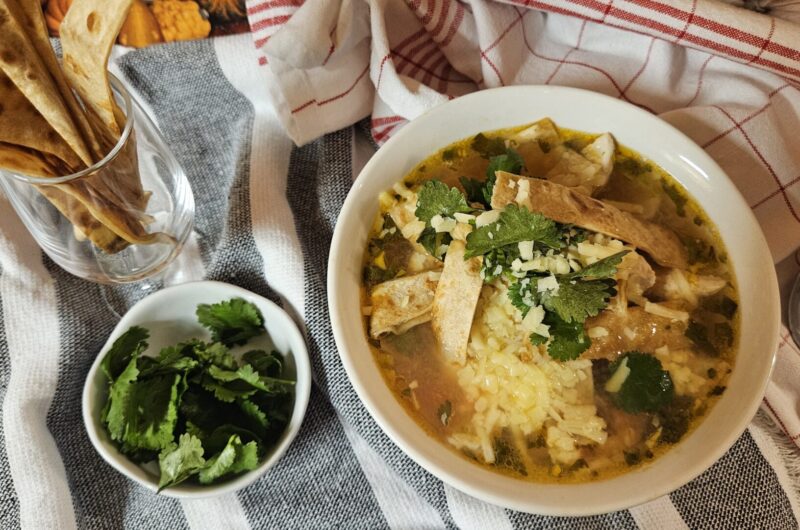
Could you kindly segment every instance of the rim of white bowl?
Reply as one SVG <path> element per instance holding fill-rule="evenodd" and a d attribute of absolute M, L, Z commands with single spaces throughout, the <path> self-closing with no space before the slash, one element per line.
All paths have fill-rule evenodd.
<path fill-rule="evenodd" d="M 189 289 L 194 290 L 210 286 L 223 289 L 233 296 L 255 299 L 272 309 L 281 321 L 280 325 L 291 341 L 300 346 L 298 350 L 292 349 L 291 354 L 296 373 L 295 398 L 291 419 L 276 444 L 270 449 L 269 455 L 256 469 L 220 483 L 208 485 L 182 484 L 162 490 L 159 494 L 166 497 L 195 499 L 219 496 L 240 490 L 257 480 L 282 458 L 301 429 L 310 398 L 311 385 L 311 367 L 305 338 L 295 322 L 284 309 L 268 299 L 241 287 L 218 281 L 203 280 L 184 283 L 164 288 L 145 297 L 132 306 L 125 315 L 129 314 L 135 309 L 144 307 L 173 296 L 179 296 L 181 291 Z M 82 413 L 84 425 L 92 445 L 105 462 L 123 475 L 153 492 L 158 492 L 157 482 L 141 467 L 116 450 L 110 450 L 102 439 L 93 420 L 91 408 L 96 399 L 94 384 L 104 355 L 125 319 L 123 315 L 94 361 L 86 377 L 82 394 Z"/>
<path fill-rule="evenodd" d="M 694 479 L 710 467 L 729 450 L 744 431 L 759 407 L 774 366 L 780 328 L 780 303 L 776 273 L 770 256 L 765 259 L 770 263 L 764 288 L 771 300 L 767 305 L 769 316 L 776 317 L 774 330 L 768 333 L 767 349 L 769 357 L 769 369 L 761 371 L 761 381 L 733 427 L 717 446 L 710 450 L 691 467 L 675 472 L 679 478 L 668 485 L 642 489 L 641 493 L 599 506 L 586 502 L 557 507 L 537 503 L 536 499 L 521 501 L 498 494 L 475 480 L 468 482 L 424 455 L 422 451 L 407 441 L 407 435 L 399 430 L 372 400 L 367 390 L 360 385 L 355 359 L 348 348 L 366 349 L 370 353 L 369 361 L 375 363 L 362 332 L 362 345 L 348 344 L 342 321 L 353 316 L 341 314 L 339 293 L 342 288 L 343 276 L 338 273 L 338 266 L 346 249 L 345 240 L 353 236 L 341 227 L 358 212 L 353 211 L 356 196 L 364 178 L 378 168 L 388 153 L 414 135 L 418 129 L 434 121 L 447 121 L 448 116 L 457 111 L 470 112 L 470 106 L 479 103 L 490 104 L 492 100 L 515 92 L 531 98 L 555 93 L 589 100 L 628 115 L 632 119 L 645 120 L 660 133 L 671 137 L 682 144 L 681 160 L 706 176 L 714 175 L 715 184 L 724 187 L 733 202 L 730 207 L 741 212 L 745 223 L 750 224 L 758 235 L 757 240 L 750 242 L 759 248 L 762 255 L 771 256 L 767 243 L 752 211 L 728 176 L 711 157 L 690 138 L 670 124 L 634 105 L 600 93 L 569 87 L 530 85 L 494 88 L 465 95 L 437 106 L 408 123 L 378 150 L 361 170 L 343 204 L 333 236 L 327 274 L 328 303 L 333 334 L 346 373 L 362 403 L 379 426 L 396 445 L 415 462 L 444 482 L 476 498 L 511 509 L 543 515 L 564 516 L 579 516 L 596 515 L 634 507 L 670 493 Z M 497 474 L 465 460 L 464 464 L 475 468 L 476 475 L 481 472 Z M 488 123 L 482 130 L 491 130 L 513 126 Z M 539 484 L 544 487 L 573 488 L 579 485 Z M 670 450 L 673 451 L 695 435 L 693 431 Z M 429 155 L 451 142 L 430 146 Z M 585 484 L 609 484 L 620 477 Z M 741 291 L 741 271 L 733 270 Z M 649 466 L 621 475 L 628 476 L 637 471 L 645 473 Z M 701 425 L 715 413 L 713 408 Z M 397 175 L 393 182 L 399 181 L 404 175 Z M 519 481 L 521 485 L 532 482 L 510 479 Z M 527 121 L 519 120 L 518 125 Z"/>

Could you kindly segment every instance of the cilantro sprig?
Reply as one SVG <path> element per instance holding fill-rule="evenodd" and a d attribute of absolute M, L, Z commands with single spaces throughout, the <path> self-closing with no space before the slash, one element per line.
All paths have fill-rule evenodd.
<path fill-rule="evenodd" d="M 481 227 L 468 234 L 467 239 L 465 257 L 468 258 L 485 254 L 493 250 L 523 241 L 534 241 L 549 248 L 558 249 L 561 244 L 561 231 L 554 221 L 538 213 L 532 212 L 525 208 L 510 203 L 500 214 L 498 221 Z"/>
<path fill-rule="evenodd" d="M 431 180 L 425 182 L 418 191 L 418 197 L 415 214 L 418 219 L 427 225 L 417 240 L 430 254 L 436 257 L 440 257 L 438 250 L 440 246 L 449 244 L 452 239 L 449 234 L 436 231 L 431 224 L 431 220 L 438 215 L 444 217 L 453 217 L 455 213 L 470 213 L 474 210 L 468 205 L 464 196 L 458 189 L 450 187 L 438 180 Z"/>
<path fill-rule="evenodd" d="M 202 484 L 211 483 L 257 467 L 260 459 L 278 438 L 288 422 L 293 402 L 294 382 L 284 378 L 283 362 L 279 353 L 254 350 L 244 353 L 239 361 L 228 345 L 245 343 L 251 338 L 265 333 L 262 315 L 254 305 L 241 299 L 233 299 L 222 303 L 198 306 L 198 321 L 211 330 L 212 342 L 193 339 L 162 349 L 156 357 L 145 356 L 149 334 L 145 328 L 132 327 L 115 341 L 100 364 L 109 384 L 108 399 L 101 413 L 101 419 L 110 437 L 124 454 L 137 463 L 158 460 L 160 471 L 159 490 L 193 478 Z"/>
<path fill-rule="evenodd" d="M 618 370 L 622 369 L 629 372 L 619 388 L 609 392 L 616 406 L 627 412 L 635 414 L 642 412 L 657 412 L 671 403 L 675 395 L 673 382 L 668 371 L 664 370 L 660 362 L 656 357 L 642 352 L 633 351 L 626 353 L 609 366 L 609 370 L 612 380 Z"/>
<path fill-rule="evenodd" d="M 578 358 L 582 352 L 590 347 L 591 342 L 584 329 L 584 323 L 587 318 L 596 315 L 606 307 L 610 298 L 616 294 L 614 275 L 619 264 L 628 251 L 622 251 L 596 262 L 578 271 L 555 276 L 558 288 L 539 290 L 539 286 L 542 276 L 530 275 L 511 284 L 508 295 L 511 302 L 525 316 L 532 307 L 540 305 L 545 309 L 545 317 L 543 323 L 549 326 L 550 340 L 547 347 L 548 354 L 554 359 L 564 361 Z M 537 344 L 542 343 L 542 336 L 532 336 L 532 343 Z"/>
<path fill-rule="evenodd" d="M 517 151 L 512 148 L 505 149 L 505 153 L 498 152 L 495 142 L 491 151 L 487 150 L 482 152 L 488 153 L 491 152 L 493 156 L 487 156 L 489 159 L 489 164 L 486 171 L 486 177 L 485 181 L 463 177 L 460 178 L 460 182 L 465 191 L 470 202 L 480 203 L 489 208 L 491 203 L 491 199 L 496 178 L 496 171 L 504 171 L 516 174 L 520 174 L 524 167 L 524 161 Z M 473 149 L 477 150 L 483 147 L 486 142 L 480 141 L 477 148 L 475 140 L 473 142 Z"/>

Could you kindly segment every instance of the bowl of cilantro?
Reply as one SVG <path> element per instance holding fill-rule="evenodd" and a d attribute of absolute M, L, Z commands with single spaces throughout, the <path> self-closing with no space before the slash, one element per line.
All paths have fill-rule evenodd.
<path fill-rule="evenodd" d="M 281 458 L 300 429 L 310 396 L 311 370 L 304 338 L 293 320 L 276 304 L 247 290 L 220 282 L 204 281 L 173 286 L 157 292 L 140 301 L 121 319 L 90 369 L 83 392 L 83 416 L 89 438 L 101 457 L 118 471 L 152 491 L 171 497 L 192 498 L 221 495 L 243 488 L 259 478 Z"/>

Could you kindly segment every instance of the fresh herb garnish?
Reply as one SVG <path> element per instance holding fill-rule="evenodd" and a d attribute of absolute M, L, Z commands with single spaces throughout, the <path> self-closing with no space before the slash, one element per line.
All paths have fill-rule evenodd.
<path fill-rule="evenodd" d="M 116 341 L 104 358 L 101 365 L 109 380 L 109 396 L 101 415 L 110 437 L 131 460 L 143 463 L 157 458 L 161 472 L 159 490 L 193 477 L 203 484 L 257 467 L 259 458 L 278 437 L 288 422 L 293 400 L 294 382 L 282 379 L 283 364 L 278 352 L 248 351 L 238 363 L 223 341 L 241 343 L 265 332 L 262 315 L 254 305 L 241 299 L 234 299 L 218 304 L 198 306 L 198 320 L 210 329 L 215 342 L 208 343 L 195 339 L 162 349 L 156 357 L 142 357 L 147 347 L 148 331 L 138 327 L 131 328 Z"/>
<path fill-rule="evenodd" d="M 617 266 L 628 251 L 622 251 L 590 265 L 579 271 L 561 275 L 554 275 L 558 288 L 539 291 L 539 283 L 543 278 L 539 276 L 528 276 L 512 284 L 509 288 L 509 298 L 512 304 L 519 309 L 524 318 L 532 307 L 541 305 L 546 311 L 543 323 L 549 326 L 550 339 L 547 349 L 548 353 L 552 358 L 563 361 L 575 359 L 592 344 L 582 326 L 587 318 L 596 315 L 607 306 L 608 300 L 616 294 L 614 276 Z M 536 345 L 544 342 L 542 337 L 536 334 L 531 334 L 531 342 Z"/>
<path fill-rule="evenodd" d="M 552 358 L 559 361 L 565 361 L 577 359 L 584 351 L 590 347 L 591 343 L 590 338 L 586 335 L 582 322 L 566 322 L 550 312 L 545 319 L 545 323 L 550 326 L 549 330 L 551 337 L 547 347 L 548 355 Z"/>
<path fill-rule="evenodd" d="M 494 137 L 490 138 L 481 133 L 480 133 L 475 136 L 471 142 L 470 147 L 482 157 L 488 159 L 492 157 L 500 155 L 504 153 L 506 149 L 504 140 L 499 137 Z"/>
<path fill-rule="evenodd" d="M 437 215 L 444 217 L 452 217 L 456 213 L 471 213 L 472 209 L 468 205 L 464 196 L 457 188 L 451 188 L 442 182 L 437 180 L 429 180 L 422 185 L 418 193 L 418 197 L 415 214 L 418 219 L 424 222 L 429 226 L 432 218 Z"/>
<path fill-rule="evenodd" d="M 524 161 L 517 151 L 509 147 L 505 154 L 492 157 L 486 172 L 487 177 L 484 189 L 484 196 L 489 204 L 493 193 L 494 185 L 496 181 L 496 171 L 503 171 L 515 174 L 520 174 L 524 167 Z"/>
<path fill-rule="evenodd" d="M 485 254 L 490 251 L 523 241 L 534 241 L 551 248 L 559 248 L 561 243 L 561 233 L 556 223 L 540 214 L 532 212 L 525 208 L 510 203 L 500 214 L 498 221 L 476 229 L 467 235 L 467 240 L 465 256 L 467 258 Z"/>
<path fill-rule="evenodd" d="M 214 342 L 221 342 L 227 346 L 244 344 L 248 340 L 265 332 L 263 317 L 256 306 L 238 297 L 230 300 L 211 305 L 205 304 L 199 305 L 196 312 L 198 320 L 202 325 L 210 330 Z"/>
<path fill-rule="evenodd" d="M 634 414 L 642 412 L 656 412 L 669 404 L 674 399 L 674 388 L 672 380 L 668 372 L 663 369 L 659 360 L 654 356 L 639 352 L 632 351 L 627 353 L 611 364 L 609 369 L 612 381 L 617 370 L 624 369 L 630 370 L 628 374 L 617 391 L 609 392 L 615 404 L 624 411 Z"/>

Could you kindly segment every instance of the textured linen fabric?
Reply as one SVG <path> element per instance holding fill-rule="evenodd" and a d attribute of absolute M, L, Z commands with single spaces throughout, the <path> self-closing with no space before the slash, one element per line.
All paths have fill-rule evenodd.
<path fill-rule="evenodd" d="M 257 58 L 245 35 L 233 38 L 167 45 L 129 53 L 114 68 L 154 117 L 189 178 L 198 204 L 196 232 L 163 283 L 203 278 L 232 282 L 276 301 L 305 324 L 314 374 L 314 386 L 303 428 L 285 456 L 264 477 L 239 492 L 214 499 L 180 501 L 153 494 L 125 478 L 101 460 L 88 439 L 81 417 L 81 394 L 86 374 L 122 310 L 143 295 L 136 287 L 106 287 L 84 282 L 62 271 L 43 255 L 4 200 L 0 199 L 0 375 L 0 395 L 3 405 L 0 438 L 0 528 L 212 528 L 588 528 L 796 528 L 796 498 L 784 461 L 761 449 L 746 432 L 726 456 L 699 478 L 652 506 L 660 514 L 655 527 L 647 505 L 606 515 L 583 518 L 550 518 L 509 511 L 477 501 L 441 483 L 406 457 L 379 429 L 357 398 L 340 363 L 328 321 L 325 277 L 331 232 L 356 172 L 371 149 L 368 122 L 336 132 L 299 148 L 292 147 L 259 83 L 272 82 L 263 70 L 245 68 Z"/>

